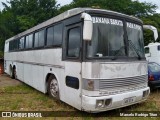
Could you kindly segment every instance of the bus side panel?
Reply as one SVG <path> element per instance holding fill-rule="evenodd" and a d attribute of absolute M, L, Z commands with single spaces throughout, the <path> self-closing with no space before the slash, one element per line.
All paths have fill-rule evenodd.
<path fill-rule="evenodd" d="M 44 87 L 45 83 L 43 82 L 44 80 L 44 66 L 32 65 L 32 77 L 33 81 L 32 82 L 32 86 L 36 89 L 42 92 L 44 92 Z"/>
<path fill-rule="evenodd" d="M 4 63 L 5 65 L 6 63 L 5 67 L 6 65 L 4 72 L 8 74 L 9 76 L 10 74 L 10 69 L 11 61 L 7 60 L 5 60 Z"/>
<path fill-rule="evenodd" d="M 24 82 L 29 85 L 33 86 L 32 83 L 33 79 L 32 76 L 33 72 L 32 71 L 32 65 L 30 64 L 26 64 L 25 62 L 24 67 Z"/>
<path fill-rule="evenodd" d="M 19 80 L 24 81 L 24 70 L 23 67 L 24 69 L 24 64 L 22 63 L 17 63 L 16 69 L 17 77 Z"/>

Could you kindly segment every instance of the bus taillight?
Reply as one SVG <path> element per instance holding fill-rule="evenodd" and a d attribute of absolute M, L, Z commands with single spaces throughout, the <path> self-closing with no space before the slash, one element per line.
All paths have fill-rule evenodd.
<path fill-rule="evenodd" d="M 154 79 L 154 76 L 153 75 L 149 75 L 149 78 L 147 78 L 151 81 L 155 80 Z"/>

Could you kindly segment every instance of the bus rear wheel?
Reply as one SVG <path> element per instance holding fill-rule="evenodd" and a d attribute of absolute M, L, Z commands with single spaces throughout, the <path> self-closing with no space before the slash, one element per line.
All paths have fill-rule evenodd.
<path fill-rule="evenodd" d="M 50 97 L 54 98 L 59 99 L 59 88 L 57 79 L 52 75 L 50 75 L 48 81 L 48 93 Z"/>

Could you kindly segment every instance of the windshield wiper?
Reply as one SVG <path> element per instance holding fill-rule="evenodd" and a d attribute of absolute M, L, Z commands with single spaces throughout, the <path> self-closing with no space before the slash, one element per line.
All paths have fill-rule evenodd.
<path fill-rule="evenodd" d="M 118 53 L 123 52 L 121 50 L 125 48 L 125 46 L 121 46 L 120 49 L 119 49 L 116 51 L 114 56 L 112 56 L 114 57 L 110 59 L 115 60 L 116 60 L 118 55 L 120 54 Z"/>
<path fill-rule="evenodd" d="M 131 45 L 134 50 L 135 51 L 137 55 L 139 60 L 143 59 L 141 57 L 141 56 L 135 46 L 131 40 L 128 40 L 130 44 L 129 47 Z"/>

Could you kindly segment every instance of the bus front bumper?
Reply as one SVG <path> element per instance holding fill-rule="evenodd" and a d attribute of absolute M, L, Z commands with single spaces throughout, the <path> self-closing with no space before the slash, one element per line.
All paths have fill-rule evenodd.
<path fill-rule="evenodd" d="M 82 95 L 82 110 L 88 112 L 100 112 L 114 109 L 123 107 L 138 103 L 142 101 L 146 100 L 150 92 L 150 91 L 149 87 L 148 87 L 135 91 L 119 94 L 106 96 L 93 97 L 84 95 Z"/>

